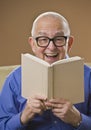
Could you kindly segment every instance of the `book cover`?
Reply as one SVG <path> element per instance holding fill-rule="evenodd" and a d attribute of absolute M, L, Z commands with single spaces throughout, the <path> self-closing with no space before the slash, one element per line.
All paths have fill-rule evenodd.
<path fill-rule="evenodd" d="M 27 98 L 35 95 L 43 95 L 49 98 L 64 98 L 69 100 L 73 103 L 79 103 L 84 101 L 84 63 L 82 58 L 77 56 L 65 59 L 60 60 L 50 65 L 50 64 L 41 59 L 34 56 L 30 54 L 26 53 L 27 54 L 22 54 L 22 62 L 21 60 L 22 68 L 22 95 Z"/>

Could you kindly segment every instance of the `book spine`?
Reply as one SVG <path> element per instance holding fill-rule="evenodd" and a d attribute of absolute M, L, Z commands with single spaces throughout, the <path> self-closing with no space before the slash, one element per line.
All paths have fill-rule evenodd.
<path fill-rule="evenodd" d="M 53 97 L 53 67 L 49 67 L 48 70 L 48 99 L 54 98 Z"/>

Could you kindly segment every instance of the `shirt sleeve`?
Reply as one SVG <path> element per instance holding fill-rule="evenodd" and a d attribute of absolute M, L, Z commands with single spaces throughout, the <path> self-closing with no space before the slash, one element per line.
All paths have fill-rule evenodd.
<path fill-rule="evenodd" d="M 85 116 L 87 115 L 82 114 L 82 121 L 79 127 L 78 128 L 74 128 L 74 130 L 91 130 L 91 117 Z"/>
<path fill-rule="evenodd" d="M 19 74 L 18 72 L 16 76 L 16 73 L 11 73 L 13 74 L 10 74 L 7 78 L 5 82 L 2 90 L 0 94 L 0 130 L 19 130 L 17 129 L 21 130 L 21 129 L 23 130 L 25 126 L 22 125 L 20 121 L 20 117 L 21 111 L 23 110 L 22 103 L 24 107 L 24 103 L 25 101 L 20 95 L 21 91 L 20 90 L 21 86 L 20 88 L 20 83 L 17 81 L 20 80 Z"/>
<path fill-rule="evenodd" d="M 91 68 L 90 68 L 86 66 L 85 65 L 85 70 L 84 74 L 85 84 L 84 82 L 85 86 L 85 103 L 87 103 L 87 108 L 85 108 L 87 112 L 86 113 L 86 114 L 81 113 L 82 117 L 82 121 L 80 125 L 77 129 L 73 129 L 76 130 L 91 130 Z"/>
<path fill-rule="evenodd" d="M 17 114 L 13 116 L 5 122 L 3 122 L 5 123 L 1 125 L 4 127 L 6 127 L 6 129 L 4 130 L 15 130 L 20 129 L 18 130 L 22 129 L 23 130 L 23 127 L 20 121 L 20 113 Z M 3 129 L 2 128 L 2 130 L 3 130 Z"/>

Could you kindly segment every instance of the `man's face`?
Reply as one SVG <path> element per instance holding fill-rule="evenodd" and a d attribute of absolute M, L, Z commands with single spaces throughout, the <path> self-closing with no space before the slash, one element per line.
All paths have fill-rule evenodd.
<path fill-rule="evenodd" d="M 32 41 L 30 36 L 29 40 L 29 44 L 30 42 L 33 51 L 36 56 L 44 60 L 50 64 L 61 59 L 64 59 L 66 57 L 67 53 L 71 46 L 71 45 L 69 46 L 68 40 L 67 38 L 66 45 L 61 47 L 56 47 L 51 40 L 50 43 L 47 47 L 41 47 L 37 46 L 37 45 L 36 41 L 32 38 Z M 50 17 L 46 18 L 43 18 L 39 20 L 35 28 L 35 34 L 34 34 L 35 36 L 33 37 L 45 36 L 51 38 L 53 38 L 57 36 L 67 36 L 68 34 L 67 35 L 68 29 L 67 31 L 67 26 L 64 22 L 59 20 L 60 19 L 49 18 Z"/>

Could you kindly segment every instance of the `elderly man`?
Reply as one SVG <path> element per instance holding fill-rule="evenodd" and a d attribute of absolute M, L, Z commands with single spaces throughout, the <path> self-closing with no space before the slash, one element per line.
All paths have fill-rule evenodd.
<path fill-rule="evenodd" d="M 3 130 L 75 130 L 73 129 L 82 130 L 91 130 L 91 77 L 91 72 L 90 68 L 84 65 L 84 81 L 85 101 L 82 103 L 77 104 L 73 104 L 67 99 L 59 98 L 61 99 L 53 99 L 47 100 L 47 97 L 44 97 L 40 95 L 34 95 L 34 98 L 30 95 L 29 99 L 25 99 L 21 94 L 21 67 L 18 68 L 10 74 L 6 80 L 6 81 L 1 92 L 0 99 L 0 129 Z M 73 36 L 70 35 L 70 28 L 68 23 L 66 19 L 61 15 L 55 12 L 45 12 L 37 17 L 33 23 L 31 34 L 31 37 L 29 37 L 29 43 L 35 55 L 40 58 L 51 64 L 52 63 L 61 59 L 67 58 L 73 43 Z M 49 107 L 53 109 L 45 109 Z"/>

